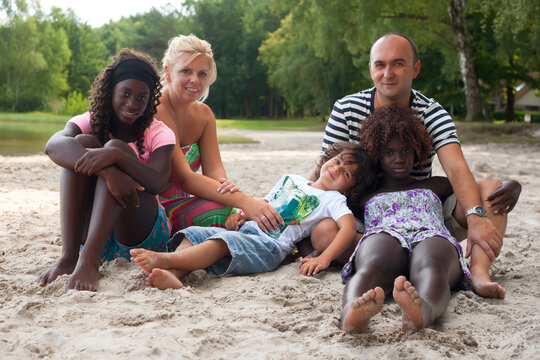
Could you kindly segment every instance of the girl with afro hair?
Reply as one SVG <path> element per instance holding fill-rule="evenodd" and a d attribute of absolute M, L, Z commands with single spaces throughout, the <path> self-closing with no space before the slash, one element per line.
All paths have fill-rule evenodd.
<path fill-rule="evenodd" d="M 92 84 L 90 110 L 67 121 L 65 128 L 52 136 L 46 146 L 45 151 L 52 161 L 62 167 L 60 197 L 62 253 L 59 259 L 38 278 L 39 284 L 45 286 L 63 274 L 71 274 L 68 281 L 68 289 L 93 291 L 97 287 L 100 263 L 119 257 L 130 258 L 129 250 L 135 246 L 161 251 L 165 251 L 170 232 L 166 216 L 156 196 L 165 187 L 170 171 L 171 155 L 176 141 L 174 133 L 167 126 L 153 118 L 159 101 L 161 87 L 154 60 L 146 54 L 123 48 L 98 75 Z"/>
<path fill-rule="evenodd" d="M 426 160 L 431 150 L 431 140 L 421 120 L 416 117 L 413 110 L 392 105 L 376 110 L 365 122 L 360 130 L 360 138 L 371 157 L 378 164 L 381 174 L 380 182 L 376 190 L 363 198 L 360 205 L 364 210 L 365 231 L 350 260 L 341 271 L 346 286 L 344 290 L 341 323 L 343 330 L 353 332 L 366 332 L 370 318 L 381 311 L 385 297 L 391 293 L 397 304 L 401 307 L 403 315 L 403 330 L 425 328 L 445 312 L 449 302 L 451 290 L 457 288 L 471 277 L 464 261 L 460 245 L 445 227 L 441 202 L 453 192 L 448 180 L 443 177 L 433 177 L 419 181 L 411 177 L 413 162 Z"/>

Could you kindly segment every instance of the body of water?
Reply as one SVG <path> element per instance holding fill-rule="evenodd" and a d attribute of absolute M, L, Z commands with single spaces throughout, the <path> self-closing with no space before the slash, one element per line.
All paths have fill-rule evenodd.
<path fill-rule="evenodd" d="M 0 155 L 11 156 L 24 156 L 42 153 L 46 143 L 51 136 L 56 132 L 64 128 L 65 124 L 57 124 L 22 122 L 4 122 L 0 121 Z"/>

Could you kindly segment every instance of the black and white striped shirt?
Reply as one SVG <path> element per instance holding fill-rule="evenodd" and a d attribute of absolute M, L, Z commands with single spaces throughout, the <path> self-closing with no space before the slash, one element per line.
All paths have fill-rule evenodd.
<path fill-rule="evenodd" d="M 336 101 L 326 127 L 322 145 L 322 152 L 331 144 L 340 141 L 349 141 L 355 143 L 359 143 L 358 131 L 362 122 L 374 111 L 373 98 L 374 100 L 375 87 L 345 97 Z M 411 176 L 418 179 L 422 179 L 431 176 L 432 162 L 437 150 L 448 144 L 455 143 L 459 144 L 456 128 L 452 119 L 445 109 L 433 99 L 428 98 L 419 92 L 413 89 L 411 92 L 409 107 L 417 112 L 419 117 L 422 119 L 429 133 L 433 138 L 433 149 L 430 158 L 423 164 L 415 164 Z"/>

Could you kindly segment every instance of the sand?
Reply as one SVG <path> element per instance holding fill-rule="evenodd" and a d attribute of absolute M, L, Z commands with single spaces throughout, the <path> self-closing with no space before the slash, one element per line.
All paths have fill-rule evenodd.
<path fill-rule="evenodd" d="M 346 334 L 338 329 L 342 290 L 338 269 L 332 269 L 314 277 L 299 276 L 299 263 L 290 263 L 271 273 L 237 277 L 214 278 L 202 270 L 188 275 L 184 289 L 162 291 L 144 286 L 145 274 L 135 264 L 119 259 L 104 265 L 97 292 L 66 291 L 67 275 L 44 288 L 37 286 L 36 277 L 56 260 L 61 251 L 59 223 L 59 169 L 44 155 L 0 158 L 0 359 L 54 359 L 138 358 L 155 359 L 420 359 L 538 359 L 540 351 L 540 249 L 540 148 L 520 145 L 489 145 L 465 145 L 463 149 L 471 169 L 477 178 L 517 179 L 524 186 L 520 201 L 510 216 L 502 254 L 492 268 L 492 275 L 507 291 L 505 300 L 484 299 L 469 291 L 459 292 L 452 296 L 447 313 L 430 328 L 419 331 L 401 332 L 400 310 L 394 302 L 387 302 L 382 312 L 373 318 L 368 333 L 361 335 Z M 260 140 L 260 144 L 222 146 L 222 155 L 229 177 L 251 196 L 262 197 L 283 173 L 310 174 L 322 139 L 322 132 L 259 132 L 228 130 Z M 435 174 L 442 174 L 440 166 L 435 165 Z"/>

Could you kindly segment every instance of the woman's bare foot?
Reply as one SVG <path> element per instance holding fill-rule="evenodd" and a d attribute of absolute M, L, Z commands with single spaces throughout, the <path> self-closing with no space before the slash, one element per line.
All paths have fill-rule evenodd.
<path fill-rule="evenodd" d="M 146 285 L 152 287 L 157 288 L 161 290 L 169 289 L 170 288 L 175 289 L 179 289 L 183 287 L 183 283 L 179 279 L 172 271 L 165 270 L 158 268 L 154 268 L 146 279 Z"/>
<path fill-rule="evenodd" d="M 77 256 L 72 258 L 65 257 L 61 257 L 46 271 L 38 277 L 38 282 L 40 286 L 45 286 L 53 282 L 59 276 L 65 274 L 71 274 L 73 271 L 77 263 L 78 258 Z"/>
<path fill-rule="evenodd" d="M 393 298 L 403 311 L 402 322 L 403 322 L 402 329 L 404 332 L 412 329 L 420 329 L 429 325 L 427 322 L 429 318 L 425 312 L 429 310 L 427 304 L 420 298 L 416 289 L 404 276 L 399 276 L 394 280 Z"/>
<path fill-rule="evenodd" d="M 130 250 L 131 257 L 131 261 L 135 262 L 139 266 L 147 273 L 151 273 L 154 268 L 169 268 L 168 263 L 169 265 L 168 258 L 172 253 L 162 253 L 144 249 L 140 248 Z"/>
<path fill-rule="evenodd" d="M 96 266 L 89 262 L 79 260 L 76 267 L 71 276 L 69 277 L 67 287 L 68 289 L 72 289 L 80 291 L 94 291 L 96 290 L 99 277 L 99 265 Z"/>
<path fill-rule="evenodd" d="M 385 296 L 383 289 L 380 287 L 375 287 L 377 288 L 366 291 L 361 297 L 354 301 L 346 304 L 342 312 L 342 318 L 341 325 L 343 330 L 349 332 L 354 332 L 365 333 L 368 327 L 368 323 L 371 318 L 382 310 Z"/>
<path fill-rule="evenodd" d="M 471 268 L 471 275 L 473 287 L 474 291 L 479 295 L 483 297 L 503 299 L 505 298 L 505 291 L 501 285 L 496 282 L 491 281 L 488 273 L 482 272 L 474 272 Z"/>

